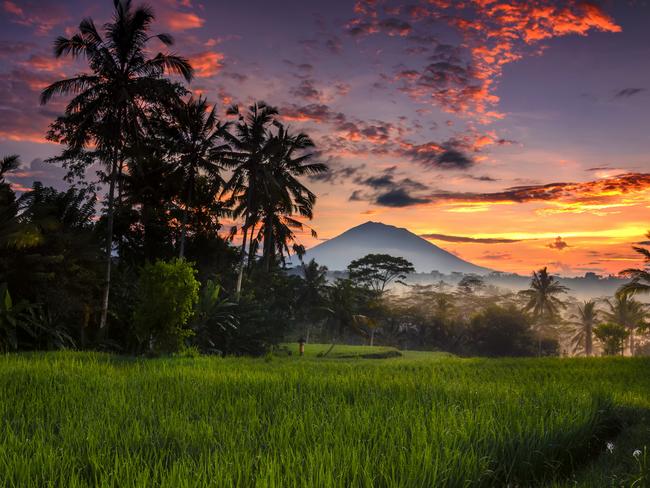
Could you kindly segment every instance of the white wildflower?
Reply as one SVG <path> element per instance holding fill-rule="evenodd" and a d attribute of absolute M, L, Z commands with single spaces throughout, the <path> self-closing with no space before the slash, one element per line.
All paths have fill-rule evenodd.
<path fill-rule="evenodd" d="M 613 453 L 615 446 L 612 442 L 608 442 L 606 448 L 607 446 L 607 450 L 611 453 Z"/>
<path fill-rule="evenodd" d="M 641 450 L 637 449 L 633 452 L 633 457 L 638 459 L 641 455 L 642 454 Z"/>

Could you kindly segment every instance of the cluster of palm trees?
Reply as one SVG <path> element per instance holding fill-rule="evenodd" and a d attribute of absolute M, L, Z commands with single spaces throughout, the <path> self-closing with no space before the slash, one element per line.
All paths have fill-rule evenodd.
<path fill-rule="evenodd" d="M 625 343 L 619 352 L 631 355 L 636 354 L 636 336 L 649 327 L 646 321 L 649 314 L 647 305 L 635 299 L 634 295 L 638 293 L 647 293 L 650 289 L 648 266 L 644 268 L 624 270 L 624 273 L 631 276 L 632 280 L 621 288 L 613 298 L 600 300 L 592 299 L 578 304 L 574 313 L 570 315 L 568 322 L 562 317 L 562 313 L 567 307 L 567 303 L 560 297 L 569 290 L 544 268 L 533 272 L 530 288 L 519 293 L 527 299 L 524 310 L 531 313 L 538 328 L 538 335 L 567 332 L 570 334 L 569 340 L 570 352 L 574 354 L 581 353 L 591 357 L 594 353 L 594 335 L 605 337 L 604 329 L 597 335 L 598 329 L 603 323 L 615 325 L 611 329 L 619 328 Z M 645 257 L 646 263 L 650 263 L 650 252 L 641 246 L 634 249 Z"/>
<path fill-rule="evenodd" d="M 105 204 L 105 272 L 100 329 L 106 326 L 111 278 L 111 268 L 123 245 L 116 233 L 116 220 L 120 213 L 138 212 L 145 258 L 151 258 L 160 237 L 155 231 L 161 220 L 177 231 L 173 240 L 179 257 L 185 257 L 187 234 L 200 231 L 217 232 L 220 218 L 224 216 L 243 222 L 240 229 L 232 227 L 231 237 L 241 230 L 243 235 L 238 292 L 245 274 L 261 248 L 264 265 L 268 269 L 292 251 L 300 252 L 295 233 L 305 226 L 298 217 L 312 218 L 316 196 L 299 181 L 299 177 L 326 171 L 326 166 L 314 161 L 313 142 L 306 134 L 293 134 L 279 121 L 277 109 L 263 103 L 254 103 L 246 113 L 235 106 L 227 112 L 237 120 L 224 123 L 204 97 L 193 98 L 186 86 L 168 77 L 175 74 L 190 83 L 194 70 L 186 58 L 161 52 L 150 56 L 154 40 L 171 47 L 175 40 L 168 34 L 150 34 L 154 14 L 148 6 L 133 7 L 130 0 L 114 0 L 114 16 L 101 32 L 91 19 L 84 19 L 72 38 L 58 37 L 54 47 L 56 57 L 67 56 L 86 59 L 88 72 L 53 83 L 42 91 L 41 102 L 45 104 L 59 95 L 70 97 L 64 114 L 52 124 L 49 138 L 66 146 L 58 160 L 68 168 L 70 175 L 83 176 L 90 164 L 100 163 L 103 183 L 108 188 Z"/>
<path fill-rule="evenodd" d="M 601 342 L 605 342 L 606 334 L 604 324 L 615 333 L 620 331 L 621 347 L 618 352 L 632 356 L 636 354 L 636 336 L 647 328 L 646 319 L 648 315 L 645 304 L 634 299 L 631 295 L 624 293 L 619 293 L 611 299 L 597 300 L 588 300 L 579 305 L 576 313 L 573 317 L 574 332 L 570 343 L 572 352 L 592 356 L 594 351 L 593 344 L 593 336 L 601 337 Z M 602 302 L 605 308 L 598 308 Z M 599 335 L 599 328 L 603 329 Z"/>

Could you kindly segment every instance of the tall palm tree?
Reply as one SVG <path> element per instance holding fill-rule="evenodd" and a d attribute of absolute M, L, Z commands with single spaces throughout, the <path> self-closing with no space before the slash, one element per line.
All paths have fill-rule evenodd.
<path fill-rule="evenodd" d="M 558 296 L 567 292 L 568 288 L 560 284 L 556 277 L 549 274 L 546 267 L 534 272 L 529 289 L 521 291 L 520 294 L 527 299 L 524 309 L 527 312 L 531 312 L 538 328 L 538 342 L 539 352 L 541 355 L 541 343 L 543 328 L 550 326 L 554 321 L 558 320 L 560 311 L 566 306 Z"/>
<path fill-rule="evenodd" d="M 177 97 L 182 90 L 164 77 L 165 73 L 181 74 L 189 83 L 194 73 L 187 60 L 175 55 L 159 53 L 150 58 L 148 49 L 149 41 L 155 38 L 167 46 L 173 45 L 173 38 L 168 34 L 151 35 L 149 31 L 154 18 L 153 10 L 144 5 L 133 8 L 131 0 L 114 0 L 114 12 L 112 21 L 104 25 L 104 36 L 100 34 L 92 19 L 86 17 L 79 25 L 79 31 L 70 38 L 58 37 L 54 44 L 54 53 L 57 58 L 64 56 L 83 57 L 87 60 L 90 71 L 70 78 L 57 81 L 45 88 L 41 95 L 41 103 L 45 104 L 58 95 L 72 95 L 63 117 L 53 124 L 51 138 L 67 145 L 70 157 L 81 152 L 91 143 L 96 146 L 98 157 L 107 168 L 109 186 L 107 208 L 106 266 L 100 327 L 105 327 L 108 309 L 111 275 L 115 189 L 118 177 L 124 166 L 124 148 L 126 144 L 136 144 L 148 117 L 147 108 L 161 100 Z"/>
<path fill-rule="evenodd" d="M 643 268 L 631 268 L 625 270 L 621 273 L 631 277 L 631 281 L 620 288 L 619 293 L 631 294 L 640 293 L 650 293 L 650 249 L 638 246 L 633 246 L 633 249 L 642 256 L 644 260 L 644 264 Z M 650 231 L 645 235 L 649 240 L 646 244 L 650 241 Z"/>
<path fill-rule="evenodd" d="M 591 356 L 593 353 L 593 330 L 599 317 L 599 311 L 596 307 L 598 303 L 594 300 L 587 300 L 578 306 L 577 314 L 574 316 L 575 320 L 574 324 L 577 328 L 571 340 L 574 352 L 582 347 L 586 356 Z"/>
<path fill-rule="evenodd" d="M 285 253 L 290 254 L 289 244 L 293 243 L 293 250 L 300 253 L 300 247 L 296 244 L 295 231 L 304 231 L 305 224 L 295 217 L 312 218 L 316 197 L 298 178 L 302 176 L 315 175 L 327 171 L 327 166 L 319 162 L 313 162 L 314 152 L 308 152 L 314 145 L 313 141 L 304 133 L 293 134 L 280 123 L 276 122 L 277 134 L 273 136 L 270 148 L 272 152 L 269 159 L 270 170 L 265 173 L 267 177 L 263 182 L 264 190 L 261 201 L 262 226 L 260 233 L 264 241 L 263 260 L 268 271 L 278 254 L 283 262 Z M 317 237 L 312 228 L 312 236 Z"/>
<path fill-rule="evenodd" d="M 619 293 L 613 299 L 606 302 L 608 306 L 609 310 L 604 313 L 605 317 L 611 322 L 625 327 L 629 332 L 627 345 L 630 355 L 634 355 L 635 351 L 635 332 L 640 329 L 646 327 L 645 320 L 648 314 L 643 303 L 633 299 L 629 294 Z"/>
<path fill-rule="evenodd" d="M 188 101 L 175 104 L 171 111 L 172 119 L 170 124 L 162 123 L 163 132 L 168 136 L 164 139 L 172 145 L 171 150 L 176 157 L 176 169 L 174 173 L 183 182 L 181 234 L 179 248 L 179 257 L 183 258 L 185 254 L 185 246 L 188 221 L 188 214 L 191 212 L 199 176 L 203 175 L 210 179 L 217 187 L 223 184 L 221 173 L 222 168 L 220 164 L 226 153 L 230 148 L 223 141 L 229 124 L 222 124 L 218 119 L 216 113 L 216 106 L 210 106 L 205 98 L 199 96 L 198 100 L 191 97 Z"/>
<path fill-rule="evenodd" d="M 268 159 L 271 152 L 272 136 L 270 127 L 278 113 L 277 109 L 262 102 L 256 102 L 248 108 L 248 112 L 243 114 L 237 105 L 228 108 L 228 114 L 238 117 L 233 133 L 225 133 L 226 141 L 231 146 L 231 151 L 224 160 L 224 164 L 232 171 L 232 176 L 224 187 L 224 194 L 230 196 L 234 203 L 233 217 L 243 219 L 242 232 L 241 259 L 236 288 L 236 294 L 238 298 L 241 290 L 246 257 L 246 249 L 247 243 L 253 251 L 253 237 L 249 244 L 248 237 L 253 235 L 255 226 L 259 220 L 260 199 L 262 192 L 261 183 L 265 178 L 264 172 L 268 170 Z"/>

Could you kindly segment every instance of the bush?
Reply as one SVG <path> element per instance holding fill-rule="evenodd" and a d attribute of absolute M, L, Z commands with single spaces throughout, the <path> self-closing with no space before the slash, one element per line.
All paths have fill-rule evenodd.
<path fill-rule="evenodd" d="M 473 354 L 492 357 L 507 356 L 531 356 L 537 354 L 537 340 L 531 326 L 529 318 L 523 313 L 513 307 L 502 307 L 494 305 L 487 308 L 472 319 L 468 327 L 468 350 Z"/>
<path fill-rule="evenodd" d="M 183 347 L 185 338 L 191 335 L 191 331 L 185 327 L 193 313 L 194 306 L 198 300 L 199 282 L 195 279 L 196 271 L 190 263 L 180 259 L 175 259 L 168 262 L 162 261 L 145 265 L 140 276 L 137 301 L 133 316 L 133 322 L 138 341 L 146 350 L 156 353 L 169 353 L 178 351 Z"/>
<path fill-rule="evenodd" d="M 622 325 L 614 323 L 603 323 L 596 327 L 593 331 L 596 338 L 602 343 L 605 356 L 606 355 L 616 355 L 622 352 L 623 348 L 624 342 L 629 336 L 629 331 Z"/>
<path fill-rule="evenodd" d="M 295 322 L 296 306 L 296 298 L 299 294 L 300 278 L 293 276 L 288 276 L 283 270 L 275 269 L 268 273 L 262 273 L 255 269 L 244 289 L 239 301 L 230 311 L 237 320 L 237 327 L 212 327 L 211 338 L 221 353 L 225 355 L 245 355 L 262 356 L 285 339 L 287 332 Z"/>

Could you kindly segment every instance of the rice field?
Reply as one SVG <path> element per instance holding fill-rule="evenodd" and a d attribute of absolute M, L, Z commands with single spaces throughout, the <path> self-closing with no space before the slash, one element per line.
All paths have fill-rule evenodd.
<path fill-rule="evenodd" d="M 348 487 L 587 486 L 648 486 L 647 473 L 632 452 L 650 445 L 650 359 L 461 359 L 438 354 L 406 353 L 395 359 L 318 358 L 319 347 L 311 345 L 306 357 L 240 358 L 206 358 L 130 359 L 96 353 L 54 353 L 0 356 L 0 487 L 121 487 L 144 486 L 181 487 Z"/>

